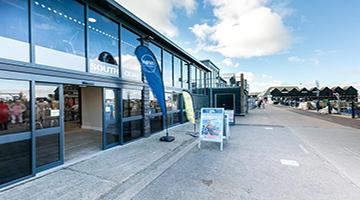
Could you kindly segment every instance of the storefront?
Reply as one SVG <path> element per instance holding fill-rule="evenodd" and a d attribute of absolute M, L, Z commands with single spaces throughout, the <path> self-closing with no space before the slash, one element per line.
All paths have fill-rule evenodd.
<path fill-rule="evenodd" d="M 191 89 L 191 69 L 197 70 L 204 74 L 208 69 L 204 65 L 146 24 L 141 21 L 112 0 L 98 2 L 90 1 L 0 0 L 0 142 L 0 188 L 35 175 L 39 172 L 62 164 L 73 159 L 132 141 L 164 129 L 165 125 L 173 126 L 185 122 L 181 94 L 182 89 Z M 156 101 L 143 79 L 140 68 L 133 51 L 141 43 L 149 46 L 158 58 L 164 78 L 169 119 L 165 122 Z"/>

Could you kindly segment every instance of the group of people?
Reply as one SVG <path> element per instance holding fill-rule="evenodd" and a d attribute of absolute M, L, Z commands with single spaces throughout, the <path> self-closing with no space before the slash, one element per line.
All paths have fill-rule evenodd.
<path fill-rule="evenodd" d="M 21 100 L 17 100 L 13 103 L 9 105 L 3 100 L 0 100 L 0 130 L 8 130 L 8 125 L 10 117 L 11 117 L 11 123 L 14 124 L 19 123 L 23 123 L 23 114 L 27 109 L 25 105 L 23 104 Z"/>

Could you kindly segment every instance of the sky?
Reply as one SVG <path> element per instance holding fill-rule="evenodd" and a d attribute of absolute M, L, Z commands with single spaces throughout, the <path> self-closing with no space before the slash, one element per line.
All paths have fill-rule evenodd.
<path fill-rule="evenodd" d="M 341 86 L 352 85 L 360 89 L 360 1 L 356 0 L 298 0 L 164 0 L 115 0 L 123 6 L 200 60 L 210 59 L 221 69 L 221 73 L 244 73 L 250 85 L 250 92 L 260 92 L 271 86 L 290 85 L 301 87 L 314 87 L 317 79 L 320 87 L 340 85 Z"/>

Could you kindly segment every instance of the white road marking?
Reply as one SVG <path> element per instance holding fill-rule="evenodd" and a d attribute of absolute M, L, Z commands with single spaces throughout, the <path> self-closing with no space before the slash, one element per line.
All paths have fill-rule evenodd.
<path fill-rule="evenodd" d="M 301 165 L 296 161 L 294 160 L 280 159 L 281 164 L 284 165 L 293 166 L 298 167 Z"/>
<path fill-rule="evenodd" d="M 269 130 L 273 130 L 273 128 L 271 127 L 264 127 L 264 129 Z"/>
<path fill-rule="evenodd" d="M 306 149 L 305 148 L 303 145 L 299 144 L 300 150 L 301 148 L 303 152 L 304 150 L 304 153 L 309 154 L 309 151 Z"/>

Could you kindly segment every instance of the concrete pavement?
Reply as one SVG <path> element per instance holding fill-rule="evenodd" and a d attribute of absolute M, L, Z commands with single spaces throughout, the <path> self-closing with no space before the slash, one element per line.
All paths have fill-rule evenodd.
<path fill-rule="evenodd" d="M 322 120 L 318 120 L 274 107 L 269 106 L 263 110 L 253 110 L 246 118 L 237 118 L 237 126 L 231 127 L 232 137 L 229 144 L 225 146 L 223 153 L 219 151 L 217 144 L 205 144 L 201 150 L 195 148 L 137 195 L 134 199 L 271 199 L 284 199 L 288 200 L 311 199 L 342 199 L 360 199 L 360 189 L 350 177 L 344 175 L 345 171 L 339 168 L 320 153 L 324 149 L 320 149 L 307 141 L 313 138 L 306 138 L 301 134 L 315 135 L 319 132 L 326 135 L 331 129 L 336 136 L 341 137 L 345 130 L 350 134 L 356 134 L 356 130 L 327 122 Z M 353 136 L 360 140 L 360 134 Z M 328 146 L 331 150 L 334 146 Z M 300 129 L 305 131 L 300 133 Z"/>

